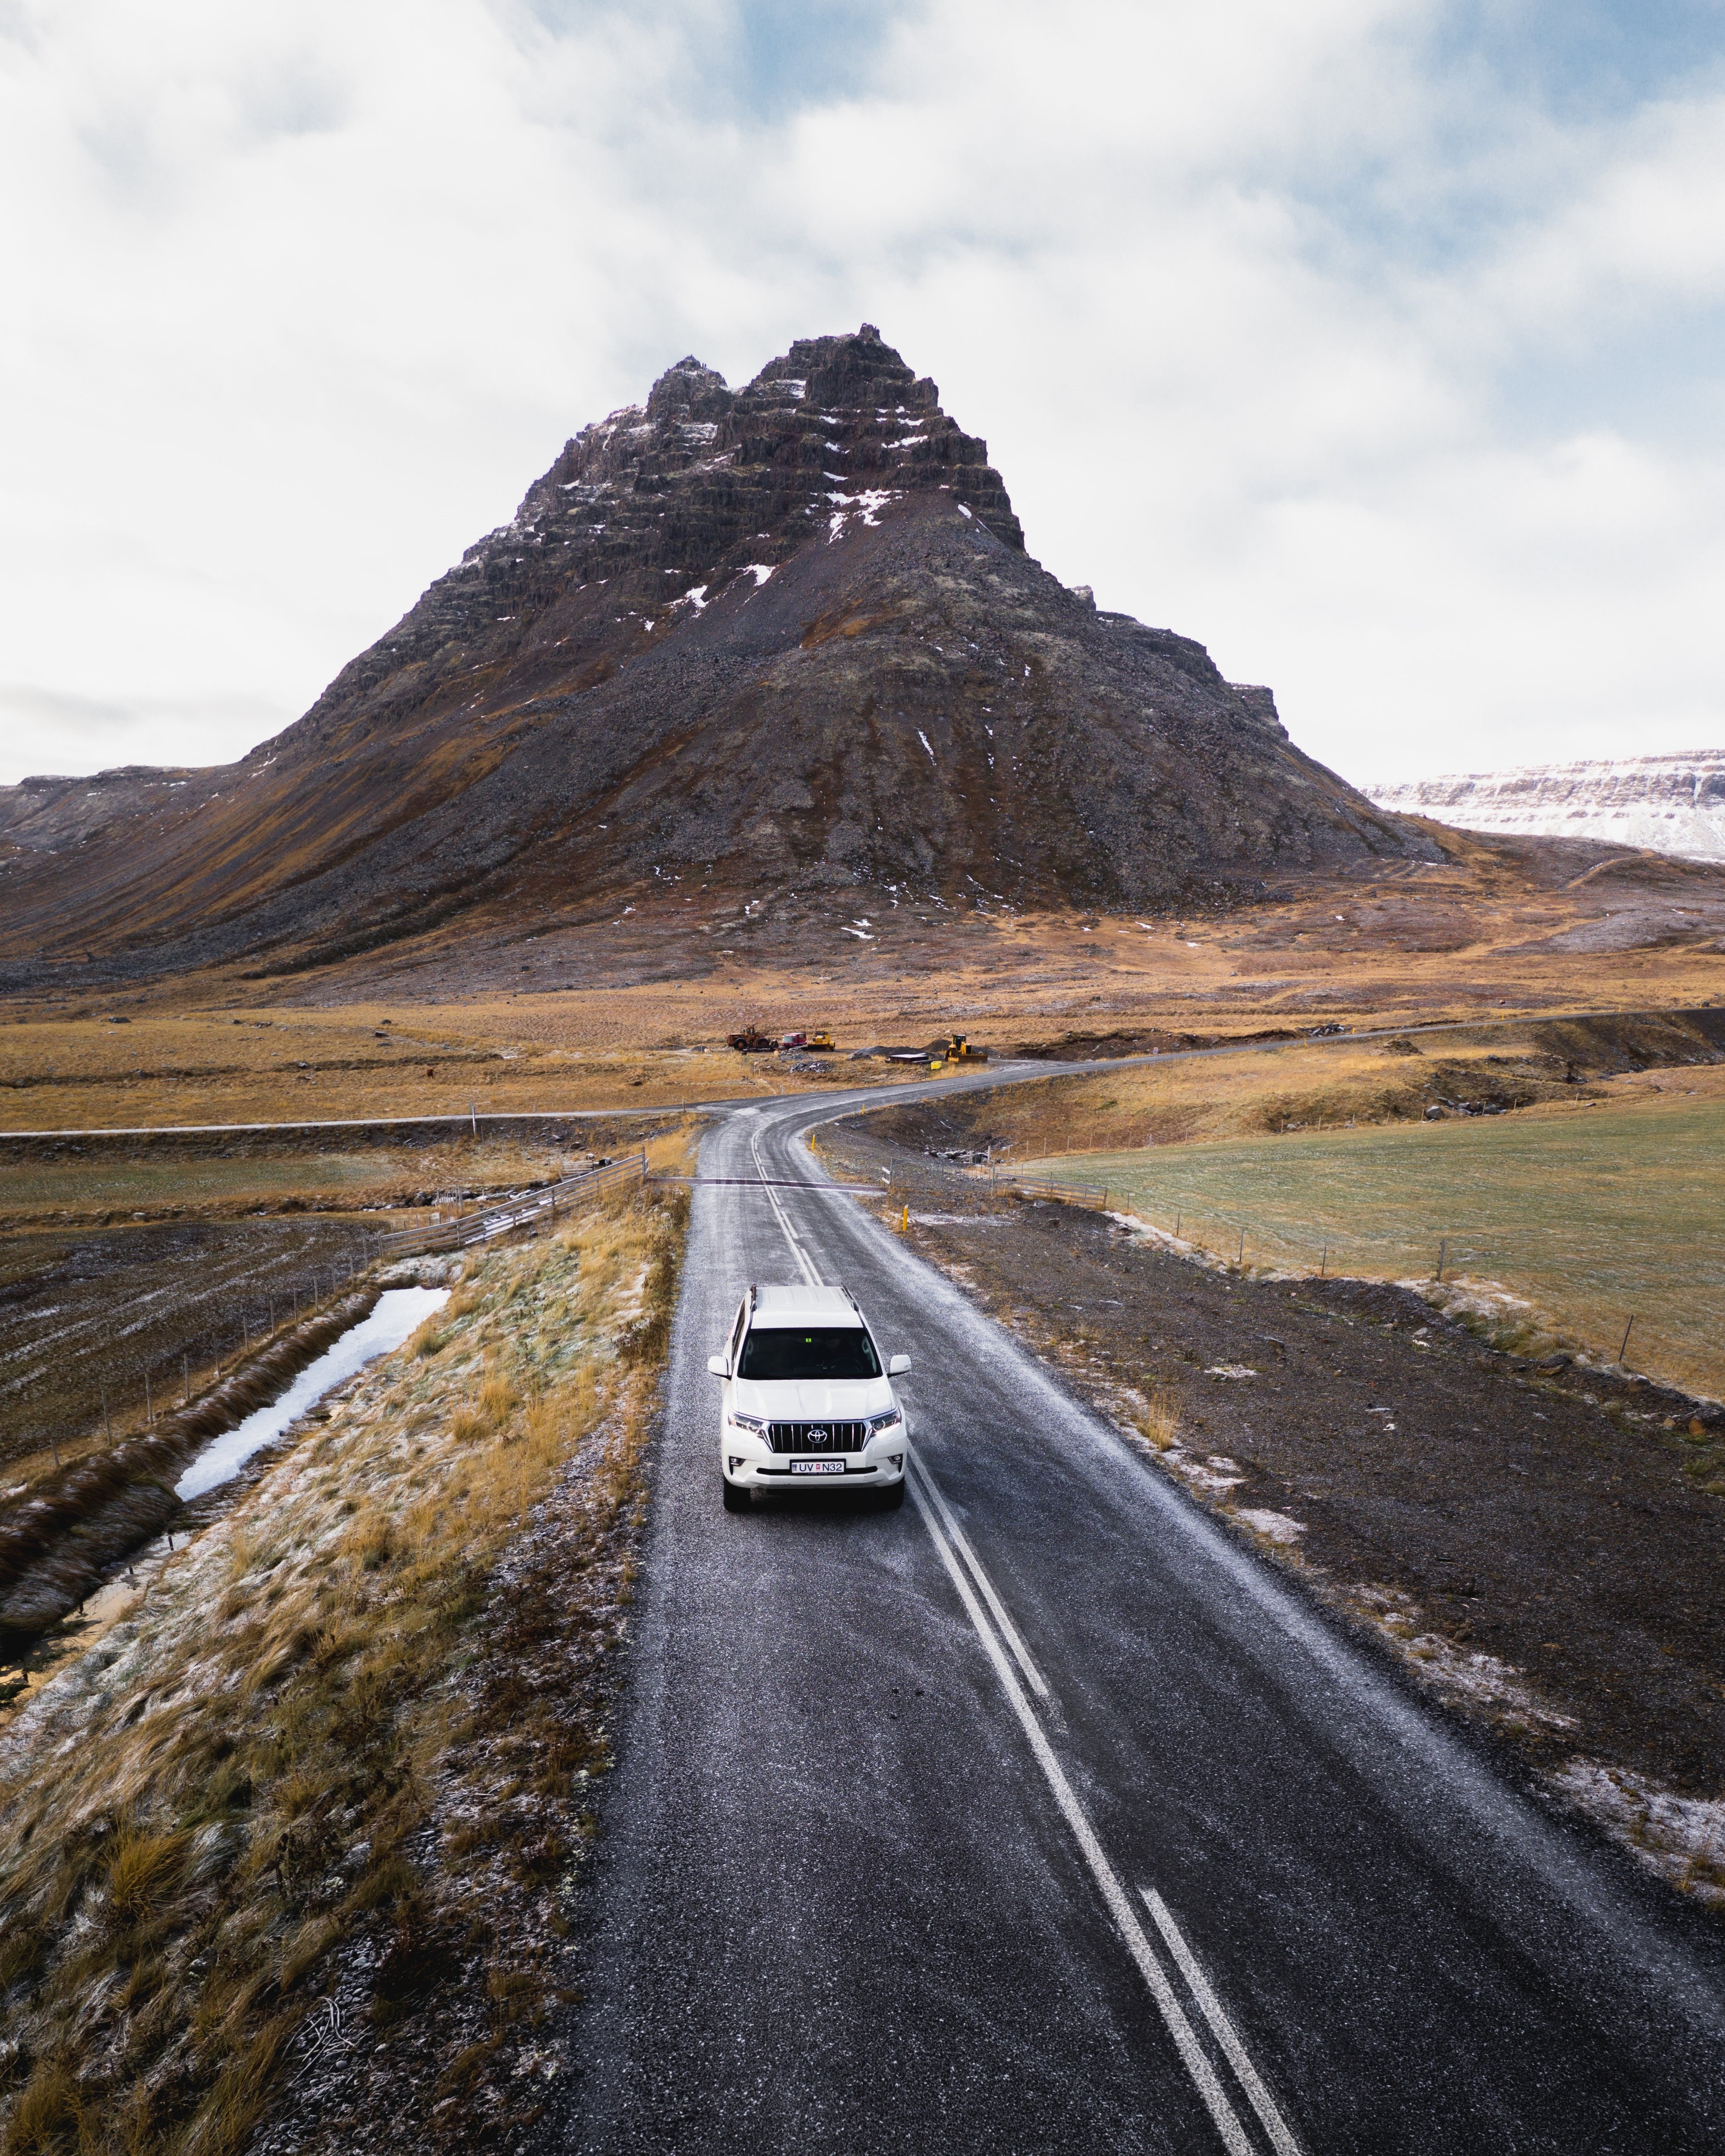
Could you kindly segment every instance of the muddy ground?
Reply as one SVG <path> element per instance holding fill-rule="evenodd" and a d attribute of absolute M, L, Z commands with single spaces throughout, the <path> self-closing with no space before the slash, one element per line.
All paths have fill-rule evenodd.
<path fill-rule="evenodd" d="M 342 1133 L 338 1150 L 327 1132 L 294 1130 L 86 1142 L 0 1140 L 0 1178 L 14 1209 L 0 1221 L 0 1490 L 53 1465 L 55 1447 L 64 1456 L 145 1426 L 148 1414 L 198 1388 L 265 1336 L 327 1298 L 384 1233 L 420 1220 L 427 1208 L 464 1204 L 578 1170 L 598 1147 L 617 1151 L 650 1126 L 621 1117 L 524 1139 L 384 1129 Z M 28 1178 L 65 1171 L 66 1217 L 28 1209 Z M 229 1182 L 218 1193 L 195 1182 L 214 1163 Z M 127 1180 L 147 1168 L 159 1180 L 128 1192 Z M 346 1195 L 336 1169 L 353 1171 Z"/>
<path fill-rule="evenodd" d="M 1725 1502 L 1701 1486 L 1725 1466 L 1725 1415 L 1648 1384 L 1577 1368 L 1545 1368 L 1493 1350 L 1408 1291 L 1363 1281 L 1256 1279 L 1171 1255 L 1095 1211 L 1005 1199 L 878 1138 L 867 1125 L 839 1125 L 822 1136 L 827 1163 L 873 1181 L 890 1164 L 911 1196 L 910 1240 L 1115 1419 L 1148 1430 L 1147 1450 L 1437 1691 L 1448 1705 L 1491 1727 L 1543 1776 L 1583 1756 L 1692 1797 L 1717 1799 L 1725 1783 Z"/>
<path fill-rule="evenodd" d="M 144 1425 L 149 1408 L 158 1414 L 270 1332 L 329 1298 L 354 1264 L 363 1263 L 375 1224 L 346 1216 L 301 1215 L 291 1219 L 212 1223 L 193 1220 L 144 1226 L 15 1235 L 0 1255 L 0 1481 L 15 1481 L 41 1466 L 56 1446 L 66 1455 Z"/>

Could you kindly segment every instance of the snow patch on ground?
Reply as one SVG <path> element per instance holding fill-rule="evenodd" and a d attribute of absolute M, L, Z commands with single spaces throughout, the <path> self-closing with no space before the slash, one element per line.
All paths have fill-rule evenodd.
<path fill-rule="evenodd" d="M 1400 1590 L 1365 1584 L 1346 1591 L 1344 1599 L 1357 1615 L 1363 1617 L 1420 1679 L 1440 1697 L 1487 1711 L 1495 1721 L 1527 1729 L 1568 1730 L 1577 1727 L 1573 1718 L 1559 1713 L 1542 1701 L 1518 1668 L 1437 1634 L 1419 1630 L 1423 1613 L 1412 1597 Z"/>
<path fill-rule="evenodd" d="M 1578 1756 L 1550 1778 L 1550 1785 L 1646 1866 L 1678 1889 L 1694 1895 L 1711 1907 L 1725 1907 L 1725 1798 L 1684 1798 L 1635 1773 Z"/>
<path fill-rule="evenodd" d="M 776 566 L 760 563 L 749 563 L 744 566 L 740 573 L 753 575 L 755 579 L 757 590 L 762 586 L 775 574 Z"/>
<path fill-rule="evenodd" d="M 1233 1516 L 1251 1527 L 1255 1533 L 1277 1544 L 1289 1546 L 1295 1544 L 1306 1531 L 1305 1524 L 1290 1517 L 1266 1509 L 1238 1508 Z"/>
<path fill-rule="evenodd" d="M 1194 1488 L 1218 1495 L 1232 1489 L 1245 1480 L 1245 1474 L 1236 1461 L 1225 1455 L 1212 1455 L 1202 1461 L 1182 1450 L 1175 1449 L 1161 1453 L 1161 1463 Z"/>

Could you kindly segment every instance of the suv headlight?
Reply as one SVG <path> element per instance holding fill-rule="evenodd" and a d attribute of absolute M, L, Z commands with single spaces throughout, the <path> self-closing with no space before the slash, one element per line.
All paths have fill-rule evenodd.
<path fill-rule="evenodd" d="M 902 1426 L 903 1419 L 901 1411 L 896 1407 L 888 1412 L 868 1418 L 868 1428 L 871 1437 Z"/>
<path fill-rule="evenodd" d="M 733 1411 L 727 1417 L 732 1426 L 763 1437 L 770 1426 L 765 1419 Z"/>

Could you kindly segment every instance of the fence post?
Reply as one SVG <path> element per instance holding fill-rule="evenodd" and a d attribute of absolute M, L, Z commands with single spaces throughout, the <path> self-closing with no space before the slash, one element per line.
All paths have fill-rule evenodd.
<path fill-rule="evenodd" d="M 149 1372 L 147 1368 L 145 1373 L 147 1403 L 147 1420 L 150 1426 L 153 1428 L 154 1419 L 152 1391 Z"/>
<path fill-rule="evenodd" d="M 1326 1277 L 1326 1274 L 1327 1250 L 1327 1243 L 1326 1239 L 1321 1247 L 1320 1279 Z"/>
<path fill-rule="evenodd" d="M 1237 1265 L 1243 1266 L 1244 1253 L 1244 1231 L 1243 1228 L 1239 1232 L 1238 1247 L 1237 1255 Z"/>
<path fill-rule="evenodd" d="M 1439 1249 L 1434 1280 L 1439 1283 L 1442 1281 L 1445 1260 L 1446 1239 L 1440 1239 Z"/>
<path fill-rule="evenodd" d="M 188 1356 L 183 1353 L 183 1406 L 189 1404 Z"/>
<path fill-rule="evenodd" d="M 1632 1314 L 1625 1326 L 1617 1360 L 1620 1365 L 1624 1361 L 1630 1336 L 1635 1318 Z"/>

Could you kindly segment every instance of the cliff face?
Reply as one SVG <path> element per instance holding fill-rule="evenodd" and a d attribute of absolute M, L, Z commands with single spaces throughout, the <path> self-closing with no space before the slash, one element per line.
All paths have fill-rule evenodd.
<path fill-rule="evenodd" d="M 1458 827 L 1486 831 L 1588 838 L 1697 860 L 1725 862 L 1725 750 L 1535 767 L 1494 773 L 1460 775 L 1367 788 L 1375 803 L 1395 814 L 1427 816 Z"/>
<path fill-rule="evenodd" d="M 507 525 L 478 543 L 379 641 L 347 667 L 302 720 L 232 766 L 198 772 L 126 771 L 0 788 L 0 929 L 13 981 L 87 950 L 136 973 L 262 954 L 296 963 L 409 936 L 457 913 L 527 923 L 696 871 L 709 883 L 856 896 L 867 888 L 1140 907 L 1222 898 L 1269 873 L 1435 850 L 1290 744 L 1267 689 L 1228 685 L 1197 643 L 1095 608 L 1029 559 L 1001 477 L 914 373 L 868 325 L 856 336 L 801 341 L 739 393 L 693 358 L 668 370 L 648 398 L 571 439 Z"/>

